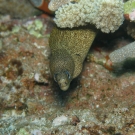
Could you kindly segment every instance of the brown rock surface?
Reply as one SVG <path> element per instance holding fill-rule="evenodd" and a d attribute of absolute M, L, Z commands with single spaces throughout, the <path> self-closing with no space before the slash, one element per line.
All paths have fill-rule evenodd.
<path fill-rule="evenodd" d="M 80 76 L 71 83 L 70 90 L 65 92 L 60 91 L 58 86 L 54 83 L 49 71 L 49 57 L 50 51 L 48 45 L 48 35 L 50 32 L 52 27 L 51 23 L 51 19 L 47 18 L 46 19 L 38 18 L 32 18 L 24 21 L 20 20 L 15 25 L 20 27 L 19 32 L 13 32 L 14 21 L 10 22 L 11 29 L 6 28 L 0 35 L 0 42 L 1 46 L 0 55 L 0 134 L 6 135 L 10 133 L 12 135 L 16 134 L 19 135 L 25 134 L 30 135 L 33 133 L 37 133 L 44 135 L 58 135 L 62 134 L 79 135 L 89 134 L 96 135 L 113 135 L 120 134 L 132 135 L 135 131 L 135 88 L 135 75 L 134 71 L 130 72 L 126 72 L 118 76 L 114 73 L 95 63 L 87 63 L 85 60 L 83 70 Z M 42 35 L 40 38 L 30 34 L 27 25 L 37 19 L 41 21 L 44 24 L 41 31 L 35 31 Z M 98 57 L 102 57 L 100 53 Z M 9 23 L 5 24 L 9 26 Z"/>

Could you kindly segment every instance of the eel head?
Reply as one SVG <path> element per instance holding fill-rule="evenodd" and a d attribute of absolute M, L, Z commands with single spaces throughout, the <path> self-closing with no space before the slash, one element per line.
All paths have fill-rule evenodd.
<path fill-rule="evenodd" d="M 65 91 L 69 88 L 71 80 L 71 76 L 69 71 L 67 70 L 63 71 L 60 71 L 62 72 L 56 73 L 54 75 L 54 79 L 58 84 L 61 90 Z"/>
<path fill-rule="evenodd" d="M 63 48 L 64 49 L 58 49 L 53 52 L 52 53 L 51 57 L 50 58 L 50 70 L 52 75 L 54 79 L 58 84 L 61 90 L 65 91 L 69 88 L 70 84 L 70 82 L 71 82 L 73 78 L 74 68 L 74 62 L 70 54 Z"/>

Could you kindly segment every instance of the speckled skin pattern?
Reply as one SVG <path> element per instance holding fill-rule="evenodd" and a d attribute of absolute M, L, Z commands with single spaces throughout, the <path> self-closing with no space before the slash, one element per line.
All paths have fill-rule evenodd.
<path fill-rule="evenodd" d="M 54 79 L 58 82 L 58 83 L 61 89 L 63 90 L 67 90 L 69 88 L 70 82 L 71 82 L 73 78 L 77 77 L 80 73 L 82 69 L 83 63 L 84 60 L 95 37 L 96 36 L 96 32 L 95 28 L 89 27 L 79 27 L 81 28 L 67 29 L 54 28 L 50 36 L 49 45 L 51 49 L 50 66 L 50 70 L 53 77 L 56 75 L 58 75 L 58 77 Z M 67 75 L 63 74 L 64 72 L 68 73 L 68 76 L 70 77 L 66 77 Z M 63 89 L 62 86 L 65 87 L 65 85 L 67 85 L 66 88 Z M 63 80 L 67 80 L 65 82 L 66 82 L 64 86 L 64 82 Z"/>

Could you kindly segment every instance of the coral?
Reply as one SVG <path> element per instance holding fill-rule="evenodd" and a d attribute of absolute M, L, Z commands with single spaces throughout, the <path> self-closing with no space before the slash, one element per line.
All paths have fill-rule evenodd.
<path fill-rule="evenodd" d="M 51 11 L 55 11 L 61 6 L 70 2 L 72 0 L 51 0 L 48 6 L 48 7 Z"/>
<path fill-rule="evenodd" d="M 87 57 L 87 61 L 90 62 L 94 62 L 98 64 L 102 65 L 106 68 L 111 71 L 118 71 L 119 69 L 119 72 L 123 70 L 124 72 L 124 69 L 127 70 L 131 69 L 131 71 L 134 66 L 135 56 L 134 49 L 135 51 L 135 43 L 132 39 L 128 39 L 120 38 L 121 39 L 116 39 L 111 42 L 111 43 L 106 46 L 108 46 L 107 49 L 109 51 L 106 51 L 100 48 L 98 48 L 98 51 L 94 51 L 95 52 L 94 53 L 88 53 Z M 99 57 L 100 52 L 102 55 Z M 93 52 L 93 50 L 91 50 L 92 52 Z"/>
<path fill-rule="evenodd" d="M 118 0 L 112 0 L 114 1 L 108 0 L 101 0 L 102 2 L 100 4 L 98 12 L 94 19 L 94 23 L 98 29 L 101 29 L 101 31 L 107 33 L 116 31 L 123 22 L 124 18 L 123 20 L 123 5 L 122 1 Z"/>
<path fill-rule="evenodd" d="M 58 27 L 63 28 L 67 27 L 71 28 L 81 26 L 88 24 L 88 23 L 93 24 L 99 29 L 101 29 L 101 31 L 107 33 L 116 31 L 120 26 L 123 22 L 123 2 L 119 0 L 113 0 L 115 1 L 109 0 L 87 0 L 80 0 L 79 2 L 75 3 L 71 3 L 71 2 L 60 7 L 58 9 L 55 13 L 55 18 L 54 20 Z"/>
<path fill-rule="evenodd" d="M 109 57 L 112 63 L 112 65 L 117 67 L 118 66 L 122 66 L 124 62 L 128 61 L 132 61 L 132 63 L 135 58 L 135 42 L 133 42 L 129 44 L 117 50 L 116 50 L 109 54 Z"/>
<path fill-rule="evenodd" d="M 51 73 L 55 80 L 59 85 L 61 90 L 66 90 L 69 88 L 71 80 L 73 79 L 79 75 L 81 71 L 83 66 L 83 62 L 88 52 L 88 51 L 91 46 L 94 39 L 96 35 L 97 31 L 94 27 L 90 26 L 88 27 L 84 27 L 77 29 L 66 29 L 54 28 L 50 36 L 49 43 L 50 48 L 51 50 L 50 65 L 50 69 Z"/>

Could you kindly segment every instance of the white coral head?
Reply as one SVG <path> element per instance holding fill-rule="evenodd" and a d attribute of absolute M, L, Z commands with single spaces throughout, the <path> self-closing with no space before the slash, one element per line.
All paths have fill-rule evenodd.
<path fill-rule="evenodd" d="M 107 33 L 116 31 L 123 22 L 124 18 L 123 13 L 124 15 L 124 3 L 120 0 L 102 0 L 101 4 L 100 4 L 98 13 L 94 21 L 94 23 L 98 29 L 101 29 L 101 31 Z"/>
<path fill-rule="evenodd" d="M 123 14 L 124 12 L 124 3 L 120 0 L 80 0 L 80 1 L 74 4 L 70 2 L 70 3 L 63 5 L 60 7 L 58 9 L 55 13 L 55 18 L 54 20 L 57 26 L 63 28 L 69 27 L 70 28 L 87 25 L 88 23 L 94 25 L 103 32 L 107 33 L 116 31 L 120 26 L 123 22 L 124 18 Z"/>

